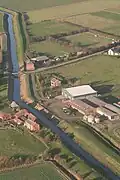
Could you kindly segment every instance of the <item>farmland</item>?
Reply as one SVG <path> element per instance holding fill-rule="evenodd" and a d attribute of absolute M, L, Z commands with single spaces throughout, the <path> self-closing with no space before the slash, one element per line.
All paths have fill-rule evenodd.
<path fill-rule="evenodd" d="M 88 0 L 90 1 L 85 1 L 77 3 L 69 4 L 70 5 L 65 5 L 54 7 L 46 8 L 39 10 L 28 11 L 28 14 L 30 18 L 33 23 L 35 22 L 39 22 L 43 20 L 59 18 L 61 19 L 67 17 L 81 14 L 86 13 L 90 13 L 104 10 L 105 9 L 111 8 L 115 8 L 120 4 L 118 0 L 105 0 L 107 1 L 101 0 L 102 1 L 94 0 Z"/>
<path fill-rule="evenodd" d="M 63 22 L 51 21 L 46 21 L 38 23 L 33 23 L 33 24 L 29 26 L 30 32 L 34 35 L 39 36 L 43 36 L 55 34 L 62 32 L 63 33 L 70 32 L 74 30 L 78 30 L 81 29 L 77 26 L 74 26 Z"/>
<path fill-rule="evenodd" d="M 0 179 L 3 180 L 27 180 L 27 179 L 31 180 L 35 179 L 33 180 L 57 180 L 55 179 L 59 180 L 63 180 L 64 179 L 58 172 L 51 164 L 44 163 L 40 163 L 42 164 L 31 167 L 22 169 L 18 169 L 14 171 L 3 173 L 0 174 Z"/>
<path fill-rule="evenodd" d="M 70 47 L 67 47 L 66 45 L 66 47 L 57 43 L 48 41 L 43 41 L 45 42 L 35 43 L 31 44 L 30 49 L 32 50 L 36 50 L 34 51 L 40 52 L 44 54 L 56 55 L 60 55 L 65 53 L 74 51 L 74 49 Z"/>
<path fill-rule="evenodd" d="M 100 12 L 91 13 L 91 14 L 96 16 L 101 17 L 108 19 L 115 20 L 116 21 L 120 21 L 120 14 L 116 13 L 118 14 L 112 12 L 106 11 L 98 11 Z"/>
<path fill-rule="evenodd" d="M 30 135 L 26 132 L 24 133 L 26 134 L 22 134 L 19 132 L 14 130 L 10 130 L 11 129 L 7 130 L 0 130 L 0 145 L 1 143 L 0 150 L 0 155 L 3 156 L 3 155 L 10 156 L 17 154 L 24 154 L 29 155 L 27 154 L 32 154 L 34 155 L 39 154 L 45 150 L 45 146 L 41 143 L 36 140 Z"/>
<path fill-rule="evenodd" d="M 86 33 L 82 33 L 78 35 L 68 36 L 67 39 L 71 40 L 73 44 L 74 44 L 81 47 L 85 47 L 87 46 L 91 47 L 95 46 L 94 47 L 102 45 L 107 45 L 105 44 L 111 43 L 112 39 L 108 39 L 104 37 L 100 37 L 99 35 L 99 37 L 95 37 L 95 35 L 91 33 L 87 32 Z"/>
<path fill-rule="evenodd" d="M 74 17 L 68 17 L 66 20 L 66 21 L 77 24 L 87 27 L 99 29 L 107 28 L 115 25 L 115 22 L 112 20 L 107 20 L 106 22 L 106 19 L 102 17 L 92 16 L 94 15 L 89 14 L 86 14 L 82 15 L 78 15 Z"/>
<path fill-rule="evenodd" d="M 44 0 L 45 1 L 41 0 L 24 0 L 26 1 L 17 0 L 17 4 L 14 0 L 9 1 L 11 0 L 0 0 L 0 5 L 8 8 L 8 7 L 15 10 L 22 11 L 20 12 L 36 9 L 40 9 L 49 7 L 62 5 L 69 4 L 73 2 L 72 0 L 48 0 L 50 1 Z M 81 0 L 75 0 L 75 2 L 80 1 L 78 2 L 83 1 Z M 86 0 L 82 0 L 84 1 L 86 1 Z"/>
<path fill-rule="evenodd" d="M 0 13 L 0 32 L 3 32 L 3 15 L 4 14 Z"/>
<path fill-rule="evenodd" d="M 70 77 L 75 77 L 80 78 L 81 85 L 82 84 L 88 83 L 87 84 L 91 83 L 95 84 L 96 82 L 96 85 L 100 91 L 106 92 L 106 93 L 109 92 L 109 93 L 117 96 L 118 95 L 120 96 L 119 86 L 120 82 L 119 83 L 120 75 L 119 71 L 120 67 L 120 63 L 119 58 L 107 56 L 94 56 L 96 57 L 89 58 L 80 62 L 73 64 L 67 65 L 63 67 L 61 67 L 57 68 L 49 71 L 54 72 L 60 72 L 63 76 Z M 114 88 L 111 87 L 115 86 L 114 87 Z M 107 92 L 106 91 L 107 89 Z"/>

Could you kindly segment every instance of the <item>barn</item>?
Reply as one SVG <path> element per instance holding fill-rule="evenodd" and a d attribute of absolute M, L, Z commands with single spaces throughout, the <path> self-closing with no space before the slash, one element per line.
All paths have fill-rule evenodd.
<path fill-rule="evenodd" d="M 91 86 L 87 85 L 84 85 L 80 86 L 73 87 L 69 88 L 66 88 L 62 89 L 62 94 L 64 97 L 64 98 L 72 100 L 77 99 L 81 99 L 86 98 L 90 96 L 97 96 L 97 91 L 94 90 Z"/>

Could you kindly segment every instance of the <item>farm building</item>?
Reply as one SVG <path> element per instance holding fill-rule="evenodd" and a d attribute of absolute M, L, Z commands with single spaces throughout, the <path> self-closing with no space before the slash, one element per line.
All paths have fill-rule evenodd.
<path fill-rule="evenodd" d="M 108 55 L 115 56 L 119 56 L 120 54 L 120 46 L 119 48 L 117 47 L 115 48 L 109 49 L 108 51 Z"/>
<path fill-rule="evenodd" d="M 24 124 L 25 128 L 26 127 L 31 131 L 39 131 L 40 130 L 40 126 L 35 122 L 31 120 L 26 120 Z"/>
<path fill-rule="evenodd" d="M 98 106 L 105 106 L 107 103 L 103 101 L 96 97 L 92 97 L 91 96 L 87 97 L 87 99 L 88 100 Z"/>
<path fill-rule="evenodd" d="M 79 86 L 63 89 L 62 90 L 62 94 L 64 97 L 72 100 L 77 99 L 81 99 L 85 98 L 89 96 L 97 96 L 97 92 L 88 85 L 81 85 L 83 86 Z"/>
<path fill-rule="evenodd" d="M 26 62 L 26 71 L 31 71 L 35 70 L 35 67 L 33 63 L 31 62 Z"/>
<path fill-rule="evenodd" d="M 120 109 L 111 104 L 106 104 L 104 107 L 120 115 Z"/>
<path fill-rule="evenodd" d="M 10 105 L 11 108 L 17 108 L 18 106 L 15 101 L 12 101 L 12 103 Z"/>
<path fill-rule="evenodd" d="M 36 62 L 34 61 L 45 63 L 50 59 L 46 56 L 38 56 L 40 57 L 31 58 L 31 61 Z"/>
<path fill-rule="evenodd" d="M 51 86 L 52 88 L 56 87 L 60 87 L 61 85 L 61 81 L 55 78 L 52 78 L 51 81 Z"/>
<path fill-rule="evenodd" d="M 94 113 L 96 110 L 97 109 L 93 107 L 80 100 L 72 100 L 68 102 L 69 104 L 67 105 L 69 105 L 74 109 L 78 110 L 81 114 L 86 115 L 87 114 Z"/>
<path fill-rule="evenodd" d="M 104 107 L 98 107 L 96 110 L 96 111 L 98 114 L 106 116 L 109 120 L 118 120 L 119 119 L 119 115 L 118 115 L 115 113 L 109 110 Z"/>

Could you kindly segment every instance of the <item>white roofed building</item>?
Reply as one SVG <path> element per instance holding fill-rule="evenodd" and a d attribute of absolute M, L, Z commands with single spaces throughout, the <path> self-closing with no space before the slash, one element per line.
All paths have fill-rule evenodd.
<path fill-rule="evenodd" d="M 89 96 L 97 96 L 97 91 L 94 90 L 94 88 L 93 90 L 91 86 L 87 85 L 83 85 L 81 86 L 72 87 L 70 88 L 62 89 L 62 95 L 66 98 L 70 99 L 71 100 L 77 99 L 81 99 L 85 98 Z"/>

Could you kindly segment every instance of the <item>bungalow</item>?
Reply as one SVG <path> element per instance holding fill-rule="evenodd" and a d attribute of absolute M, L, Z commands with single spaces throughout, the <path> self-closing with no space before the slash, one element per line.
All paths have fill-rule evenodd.
<path fill-rule="evenodd" d="M 108 55 L 115 56 L 120 56 L 120 47 L 116 47 L 116 48 L 109 49 L 108 51 Z"/>
<path fill-rule="evenodd" d="M 37 131 L 37 133 L 40 129 L 39 123 L 38 125 L 37 123 L 32 121 L 33 120 L 26 120 L 24 124 L 25 128 L 26 127 L 31 131 Z"/>

